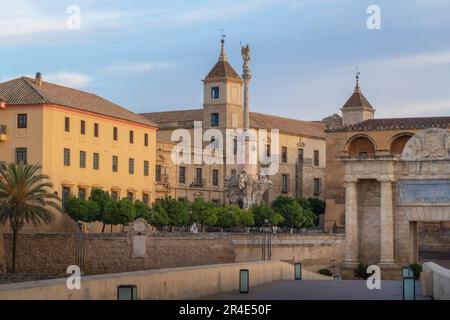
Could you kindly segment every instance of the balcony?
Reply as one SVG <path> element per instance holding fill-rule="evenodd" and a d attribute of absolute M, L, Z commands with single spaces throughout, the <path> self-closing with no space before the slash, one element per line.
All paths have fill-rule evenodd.
<path fill-rule="evenodd" d="M 6 141 L 7 137 L 6 133 L 7 129 L 6 125 L 0 125 L 0 141 Z"/>
<path fill-rule="evenodd" d="M 190 187 L 198 188 L 202 188 L 206 186 L 206 178 L 196 178 L 190 185 Z"/>

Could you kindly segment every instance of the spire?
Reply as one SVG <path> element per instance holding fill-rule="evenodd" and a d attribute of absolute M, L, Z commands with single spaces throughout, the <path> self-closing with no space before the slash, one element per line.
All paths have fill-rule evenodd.
<path fill-rule="evenodd" d="M 222 28 L 221 45 L 221 49 L 219 59 L 219 61 L 227 61 L 227 56 L 225 52 L 224 46 L 225 40 L 226 35 L 223 33 L 223 29 Z"/>
<path fill-rule="evenodd" d="M 353 92 L 357 93 L 361 93 L 361 90 L 359 84 L 359 78 L 360 74 L 358 66 L 356 69 L 356 80 L 355 91 Z"/>

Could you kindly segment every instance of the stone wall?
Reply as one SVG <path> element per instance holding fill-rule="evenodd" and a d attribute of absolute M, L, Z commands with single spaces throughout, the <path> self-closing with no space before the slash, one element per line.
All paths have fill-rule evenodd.
<path fill-rule="evenodd" d="M 124 234 L 106 234 L 86 234 L 84 242 L 84 272 L 90 274 L 123 272 L 141 270 L 249 261 L 257 261 L 261 259 L 261 236 L 257 234 L 220 234 L 216 233 L 194 234 L 167 234 L 163 233 L 149 234 L 145 237 L 145 255 L 141 257 L 132 257 L 132 235 Z M 22 234 L 18 236 L 17 257 L 16 267 L 18 272 L 34 273 L 65 274 L 67 266 L 78 263 L 78 252 L 79 240 L 76 234 Z M 300 261 L 314 269 L 323 266 L 329 266 L 331 259 L 341 263 L 343 256 L 343 235 L 313 234 L 277 234 L 272 237 L 272 259 L 291 261 Z M 11 234 L 4 234 L 5 252 L 10 253 L 5 255 L 5 265 L 11 266 Z"/>

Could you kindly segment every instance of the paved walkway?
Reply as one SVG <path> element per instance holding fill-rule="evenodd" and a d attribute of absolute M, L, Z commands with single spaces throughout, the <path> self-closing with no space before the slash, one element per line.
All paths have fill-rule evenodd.
<path fill-rule="evenodd" d="M 315 280 L 301 280 L 299 281 L 292 280 L 288 281 L 280 281 L 261 285 L 251 288 L 249 294 L 240 294 L 237 292 L 223 294 L 206 298 L 209 300 L 402 300 L 402 285 L 401 281 L 395 281 L 387 280 L 381 281 L 381 290 L 369 290 L 366 285 L 366 281 L 356 280 L 344 280 L 340 281 L 336 280 L 325 281 Z M 429 299 L 421 295 L 420 281 L 416 281 L 416 299 L 420 300 Z"/>

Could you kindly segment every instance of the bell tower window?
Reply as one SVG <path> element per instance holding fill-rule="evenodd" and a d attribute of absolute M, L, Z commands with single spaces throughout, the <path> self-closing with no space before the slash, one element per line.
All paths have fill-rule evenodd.
<path fill-rule="evenodd" d="M 219 126 L 219 113 L 212 113 L 211 116 L 211 127 L 215 127 Z"/>
<path fill-rule="evenodd" d="M 214 99 L 219 99 L 219 87 L 217 86 L 213 86 L 211 89 L 211 98 Z"/>

